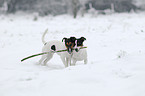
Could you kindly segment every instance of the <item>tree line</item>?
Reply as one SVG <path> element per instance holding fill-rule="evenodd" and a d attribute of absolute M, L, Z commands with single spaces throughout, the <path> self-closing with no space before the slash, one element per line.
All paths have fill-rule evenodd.
<path fill-rule="evenodd" d="M 0 11 L 3 11 L 7 13 L 14 13 L 18 11 L 31 12 L 38 12 L 40 16 L 43 16 L 51 14 L 52 15 L 67 14 L 65 13 L 72 14 L 75 19 L 78 13 L 80 13 L 83 17 L 84 13 L 86 13 L 93 10 L 95 13 L 95 11 L 101 14 L 106 14 L 106 12 L 104 10 L 110 9 L 112 13 L 113 12 L 130 12 L 132 10 L 137 11 L 135 10 L 140 10 L 140 8 L 136 6 L 133 2 L 133 0 L 0 0 Z"/>

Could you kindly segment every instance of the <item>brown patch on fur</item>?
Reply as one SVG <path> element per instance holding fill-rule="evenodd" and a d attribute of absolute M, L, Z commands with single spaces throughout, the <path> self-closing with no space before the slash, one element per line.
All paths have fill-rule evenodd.
<path fill-rule="evenodd" d="M 68 42 L 65 45 L 68 50 L 68 46 L 70 46 L 71 45 L 71 49 L 73 49 L 74 46 L 74 43 L 71 42 Z M 72 45 L 71 44 L 72 44 Z"/>
<path fill-rule="evenodd" d="M 74 43 L 72 43 L 71 48 L 72 50 L 74 46 Z"/>

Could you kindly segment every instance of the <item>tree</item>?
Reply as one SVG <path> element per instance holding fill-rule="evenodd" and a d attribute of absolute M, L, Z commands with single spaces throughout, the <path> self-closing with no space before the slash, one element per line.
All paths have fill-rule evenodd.
<path fill-rule="evenodd" d="M 8 8 L 7 12 L 9 13 L 13 13 L 17 11 L 16 10 L 15 5 L 16 7 L 17 0 L 10 0 L 8 3 Z"/>
<path fill-rule="evenodd" d="M 72 0 L 72 5 L 73 17 L 76 18 L 77 16 L 77 15 L 79 8 L 78 9 L 79 5 L 79 0 Z"/>

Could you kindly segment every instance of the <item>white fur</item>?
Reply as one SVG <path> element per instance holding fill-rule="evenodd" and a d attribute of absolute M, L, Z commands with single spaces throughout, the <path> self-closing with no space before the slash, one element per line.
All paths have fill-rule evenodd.
<path fill-rule="evenodd" d="M 73 62 L 72 65 L 75 65 L 77 61 L 83 61 L 84 59 L 84 64 L 87 64 L 87 60 L 88 62 L 87 57 L 87 50 L 85 49 L 80 49 L 78 52 L 74 51 L 73 50 L 72 61 Z"/>
<path fill-rule="evenodd" d="M 83 61 L 84 59 L 84 64 L 87 64 L 88 60 L 87 59 L 87 50 L 85 49 L 79 49 L 82 47 L 77 47 L 77 39 L 75 42 L 76 46 L 73 48 L 77 48 L 79 51 L 78 52 L 74 51 L 73 52 L 72 58 L 71 58 L 73 62 L 72 65 L 75 65 L 77 61 Z"/>
<path fill-rule="evenodd" d="M 56 51 L 61 50 L 65 50 L 66 48 L 64 43 L 60 41 L 56 40 L 51 41 L 47 42 L 45 42 L 44 38 L 48 30 L 46 30 L 42 36 L 42 41 L 44 45 L 42 49 L 42 52 L 51 52 L 48 54 L 44 54 L 39 61 L 39 64 L 46 65 L 49 60 L 53 57 L 54 53 L 51 49 L 51 46 L 54 45 L 55 45 L 56 49 Z M 66 51 L 64 52 L 59 52 L 57 53 L 60 57 L 62 61 L 66 68 L 67 67 L 68 67 L 69 62 L 71 65 L 71 59 L 70 61 L 71 55 Z"/>

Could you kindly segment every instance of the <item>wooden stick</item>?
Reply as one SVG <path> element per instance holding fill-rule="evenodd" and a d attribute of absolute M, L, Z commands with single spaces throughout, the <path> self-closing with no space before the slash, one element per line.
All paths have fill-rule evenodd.
<path fill-rule="evenodd" d="M 39 56 L 40 55 L 49 54 L 51 52 L 42 52 L 44 53 L 40 53 L 29 56 L 21 60 L 21 62 L 33 57 Z M 68 50 L 66 49 L 64 50 L 52 51 L 52 52 L 56 53 L 59 52 L 63 52 Z M 83 49 L 88 47 L 82 47 L 79 49 Z"/>

